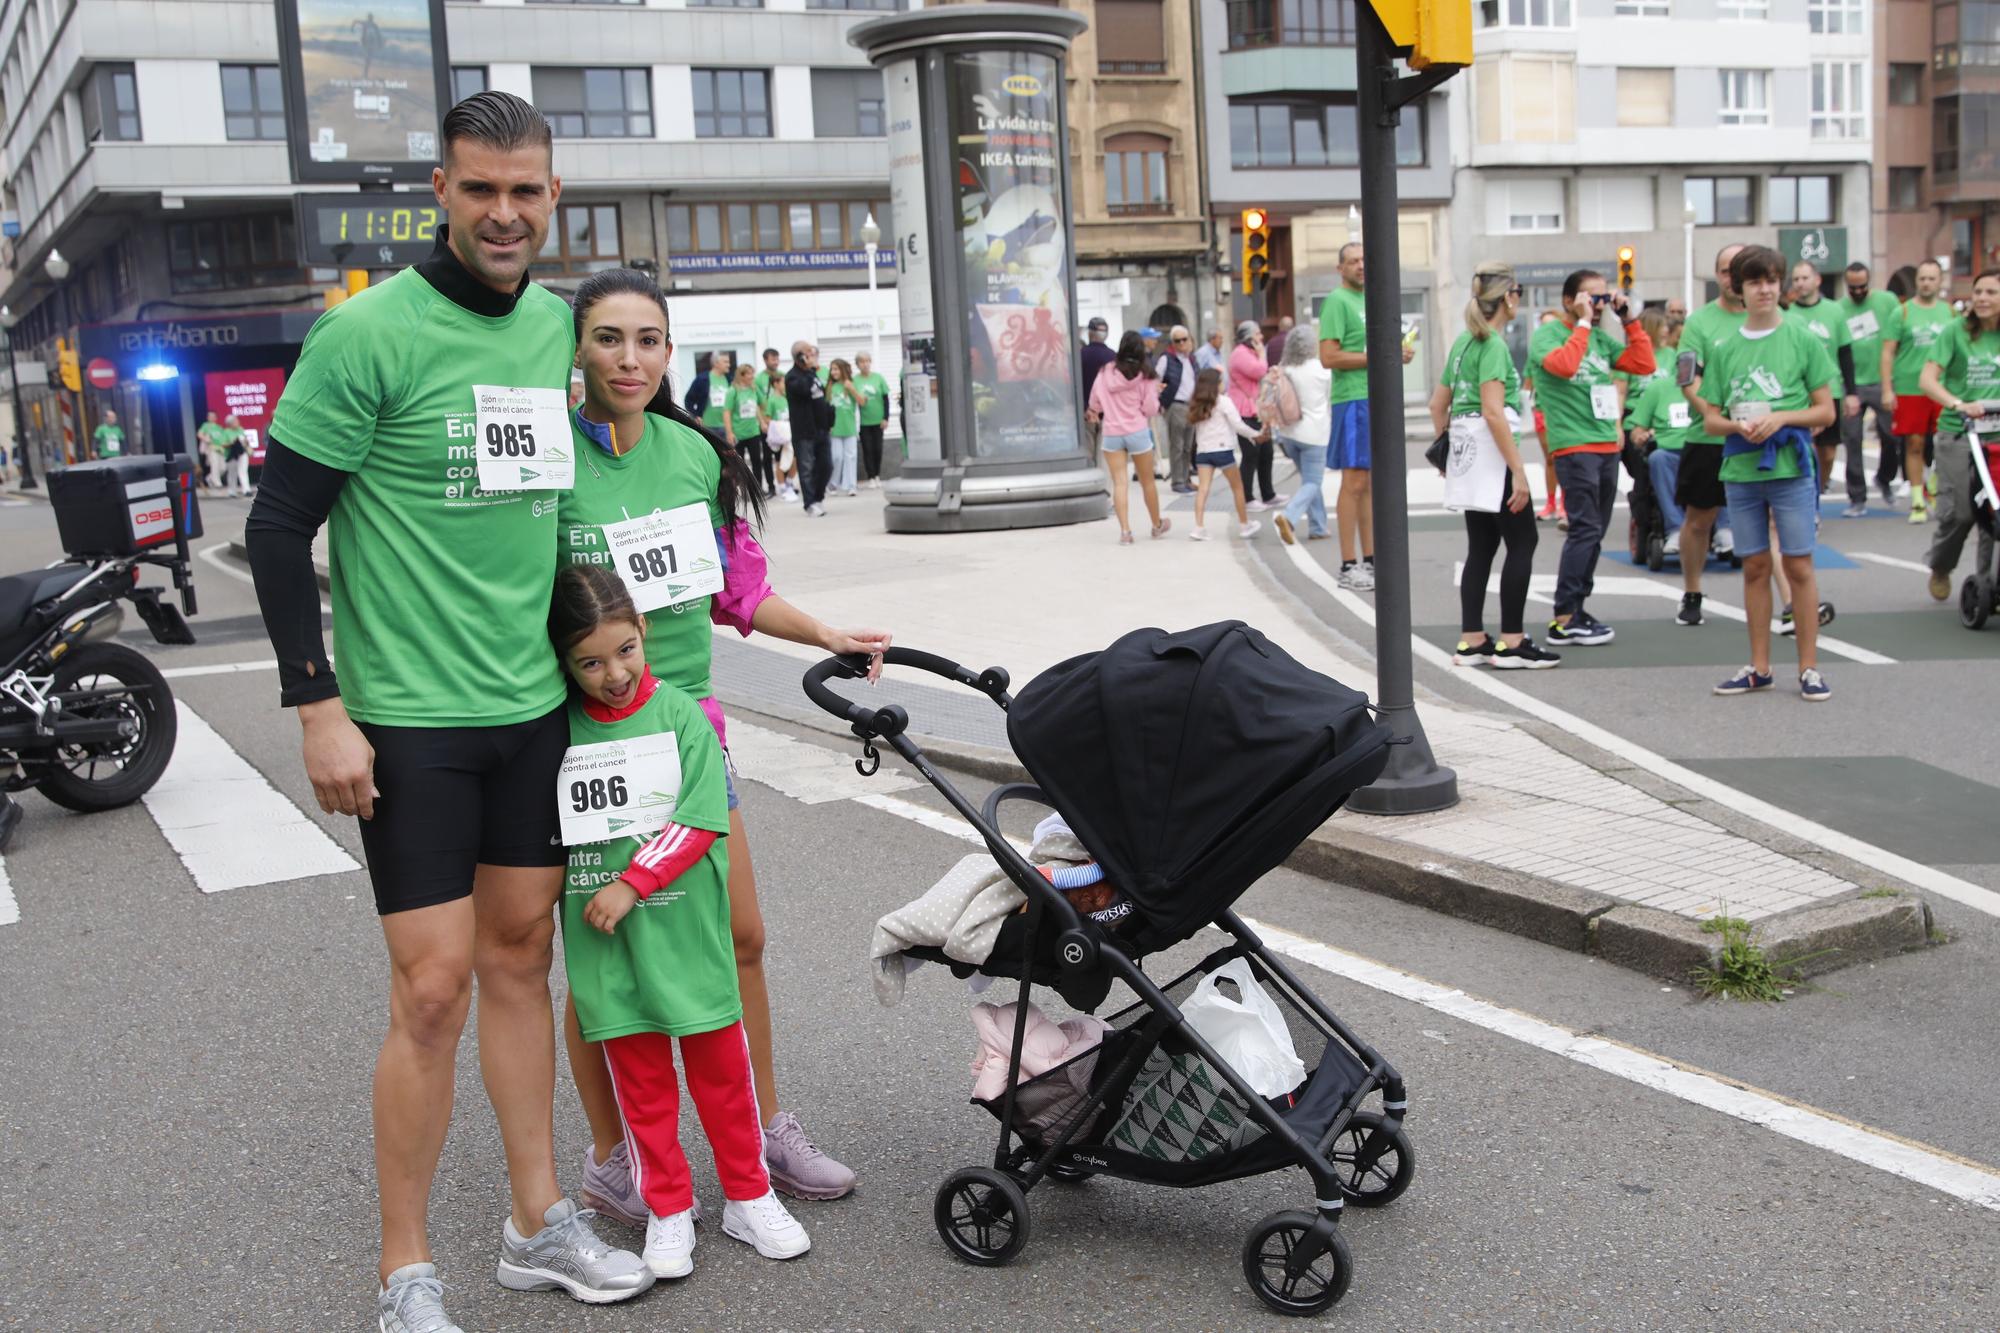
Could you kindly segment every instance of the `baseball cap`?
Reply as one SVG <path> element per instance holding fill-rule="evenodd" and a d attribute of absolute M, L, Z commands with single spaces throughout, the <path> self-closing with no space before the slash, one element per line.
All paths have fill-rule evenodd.
<path fill-rule="evenodd" d="M 1158 338 L 1160 335 L 1158 330 L 1150 326 L 1145 326 L 1139 330 L 1142 336 L 1148 338 Z"/>
<path fill-rule="evenodd" d="M 1102 317 L 1093 317 L 1088 322 L 1086 327 L 1090 330 L 1103 330 L 1108 331 L 1109 326 L 1107 321 Z"/>

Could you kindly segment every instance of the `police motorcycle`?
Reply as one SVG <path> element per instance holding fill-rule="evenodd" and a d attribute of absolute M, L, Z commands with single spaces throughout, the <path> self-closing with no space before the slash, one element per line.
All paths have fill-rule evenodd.
<path fill-rule="evenodd" d="M 191 645 L 196 639 L 185 618 L 196 610 L 188 540 L 201 535 L 193 463 L 184 455 L 142 455 L 95 461 L 52 470 L 45 479 L 66 557 L 45 568 L 0 577 L 0 850 L 4 850 L 22 815 L 10 794 L 33 788 L 61 807 L 87 813 L 127 806 L 153 788 L 171 760 L 178 732 L 175 705 L 167 680 L 146 655 L 114 641 L 129 602 L 158 643 Z M 180 606 L 164 601 L 165 588 L 139 583 L 147 565 L 169 571 Z"/>

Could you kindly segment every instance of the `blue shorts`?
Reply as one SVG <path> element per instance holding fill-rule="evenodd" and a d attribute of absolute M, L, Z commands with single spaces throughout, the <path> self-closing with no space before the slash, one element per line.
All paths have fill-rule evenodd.
<path fill-rule="evenodd" d="M 1238 461 L 1236 453 L 1230 450 L 1220 450 L 1194 454 L 1194 462 L 1199 466 L 1207 466 L 1221 468 L 1237 467 Z"/>
<path fill-rule="evenodd" d="M 1367 399 L 1334 404 L 1327 462 L 1328 468 L 1368 470 L 1371 466 L 1370 431 L 1370 414 Z"/>
<path fill-rule="evenodd" d="M 1125 435 L 1104 435 L 1100 448 L 1105 451 L 1124 451 L 1135 455 L 1151 452 L 1157 447 L 1151 432 L 1141 432 Z"/>
<path fill-rule="evenodd" d="M 736 772 L 730 752 L 725 747 L 723 751 L 725 759 L 725 780 L 727 803 L 727 811 L 736 812 L 740 805 L 736 782 Z"/>
<path fill-rule="evenodd" d="M 1776 523 L 1781 556 L 1809 556 L 1814 552 L 1819 515 L 1818 484 L 1811 474 L 1784 480 L 1723 483 L 1731 516 L 1735 553 L 1743 558 L 1769 551 L 1772 518 Z"/>

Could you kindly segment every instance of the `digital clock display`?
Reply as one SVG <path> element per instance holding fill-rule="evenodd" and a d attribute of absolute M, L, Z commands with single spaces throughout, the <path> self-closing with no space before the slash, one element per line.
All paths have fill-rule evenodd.
<path fill-rule="evenodd" d="M 301 259 L 308 265 L 354 268 L 392 268 L 417 263 L 429 256 L 439 227 L 446 221 L 445 210 L 429 197 L 413 194 L 408 196 L 358 195 L 303 195 L 298 198 Z"/>

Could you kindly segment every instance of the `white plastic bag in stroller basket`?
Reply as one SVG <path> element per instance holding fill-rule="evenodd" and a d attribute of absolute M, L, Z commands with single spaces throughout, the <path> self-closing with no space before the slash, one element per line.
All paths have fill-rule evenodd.
<path fill-rule="evenodd" d="M 1261 1097 L 1272 1098 L 1292 1092 L 1303 1082 L 1306 1070 L 1295 1049 L 1281 1010 L 1256 980 L 1247 960 L 1236 958 L 1205 977 L 1180 1007 L 1184 1018 Z M 1234 1001 L 1221 992 L 1217 983 L 1225 979 L 1235 983 L 1242 998 Z"/>

